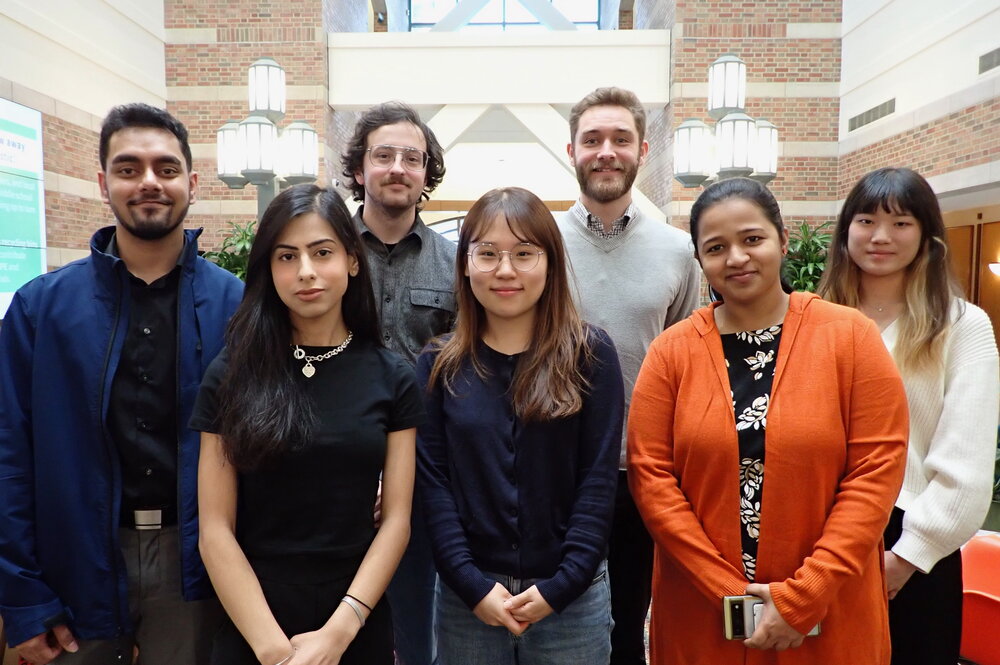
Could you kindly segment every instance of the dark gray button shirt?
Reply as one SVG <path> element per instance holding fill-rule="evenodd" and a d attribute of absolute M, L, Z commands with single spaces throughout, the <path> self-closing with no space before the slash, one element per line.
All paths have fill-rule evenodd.
<path fill-rule="evenodd" d="M 365 245 L 384 344 L 414 365 L 421 350 L 431 338 L 451 330 L 456 312 L 456 299 L 454 289 L 456 244 L 431 230 L 417 217 L 409 233 L 390 250 L 363 222 L 363 205 L 354 216 L 355 223 Z"/>

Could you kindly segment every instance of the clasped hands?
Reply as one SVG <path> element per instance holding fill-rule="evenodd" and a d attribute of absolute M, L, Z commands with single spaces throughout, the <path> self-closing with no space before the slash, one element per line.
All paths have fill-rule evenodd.
<path fill-rule="evenodd" d="M 768 584 L 751 584 L 746 587 L 745 593 L 756 596 L 764 600 L 764 606 L 752 636 L 743 642 L 746 647 L 760 649 L 774 649 L 779 651 L 800 646 L 805 637 L 789 625 L 780 614 L 774 604 Z"/>
<path fill-rule="evenodd" d="M 491 626 L 503 626 L 515 635 L 520 635 L 532 624 L 541 620 L 552 613 L 553 609 L 538 591 L 537 586 L 533 585 L 515 597 L 498 581 L 491 590 L 474 608 L 474 614 L 484 623 Z"/>

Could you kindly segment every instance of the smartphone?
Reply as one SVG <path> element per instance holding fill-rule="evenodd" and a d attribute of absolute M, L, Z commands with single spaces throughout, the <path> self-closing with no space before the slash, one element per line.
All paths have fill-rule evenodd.
<path fill-rule="evenodd" d="M 763 599 L 750 595 L 742 595 L 740 596 L 729 596 L 723 597 L 724 628 L 724 637 L 729 640 L 741 640 L 746 639 L 752 635 L 755 625 L 755 611 L 759 612 L 759 608 L 763 606 Z"/>
<path fill-rule="evenodd" d="M 727 596 L 723 598 L 724 626 L 724 635 L 727 640 L 743 640 L 749 638 L 753 633 L 762 613 L 764 605 L 763 599 L 752 595 L 743 595 L 739 596 Z M 820 626 L 818 623 L 806 636 L 816 636 L 820 634 Z"/>

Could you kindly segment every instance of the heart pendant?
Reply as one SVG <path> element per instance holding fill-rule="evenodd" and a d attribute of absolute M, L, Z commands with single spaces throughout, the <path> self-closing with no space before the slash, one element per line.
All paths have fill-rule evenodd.
<path fill-rule="evenodd" d="M 306 364 L 301 370 L 303 374 L 306 378 L 311 378 L 315 373 L 315 367 L 311 364 Z"/>

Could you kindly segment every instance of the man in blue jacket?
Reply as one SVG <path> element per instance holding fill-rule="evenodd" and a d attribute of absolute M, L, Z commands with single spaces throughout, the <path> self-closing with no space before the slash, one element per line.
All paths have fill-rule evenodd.
<path fill-rule="evenodd" d="M 33 280 L 16 292 L 0 332 L 0 610 L 10 643 L 28 662 L 91 665 L 130 664 L 136 646 L 143 665 L 205 664 L 220 610 L 197 552 L 197 467 L 200 439 L 186 426 L 204 370 L 221 348 L 227 321 L 241 298 L 242 282 L 197 255 L 197 231 L 185 231 L 182 225 L 198 183 L 184 126 L 165 111 L 140 103 L 113 108 L 102 124 L 99 187 L 117 222 L 92 236 L 89 256 Z"/>

